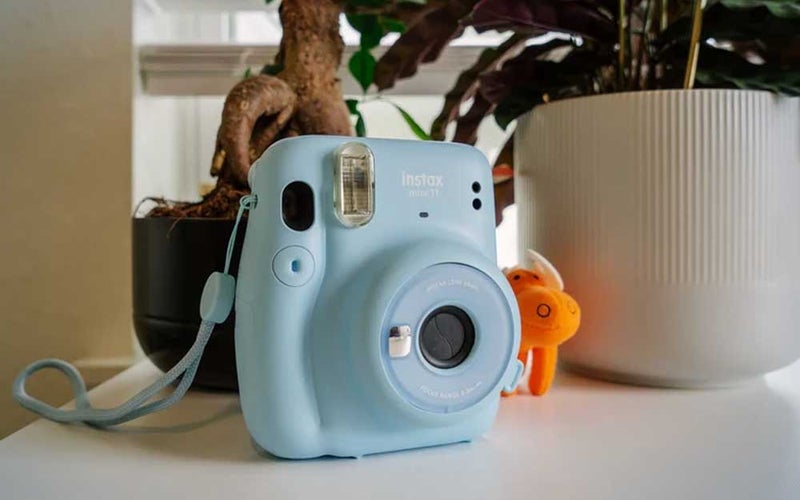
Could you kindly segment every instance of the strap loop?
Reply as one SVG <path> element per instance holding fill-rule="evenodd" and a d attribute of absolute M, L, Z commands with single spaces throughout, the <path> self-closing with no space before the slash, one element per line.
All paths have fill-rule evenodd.
<path fill-rule="evenodd" d="M 233 230 L 229 239 L 227 247 L 225 264 L 223 274 L 229 274 L 229 271 L 239 225 L 245 210 L 251 210 L 255 208 L 257 204 L 257 195 L 251 194 L 242 197 L 239 202 L 240 206 L 237 215 Z"/>
<path fill-rule="evenodd" d="M 180 401 L 194 380 L 202 355 L 216 324 L 225 320 L 232 304 L 235 281 L 228 273 L 239 224 L 245 210 L 252 209 L 256 206 L 257 199 L 255 195 L 246 195 L 240 201 L 240 207 L 228 244 L 224 273 L 213 273 L 208 280 L 216 290 L 219 282 L 224 282 L 224 287 L 210 299 L 205 300 L 205 309 L 201 306 L 202 319 L 195 342 L 181 360 L 155 382 L 132 397 L 124 403 L 113 408 L 105 409 L 94 408 L 89 401 L 86 385 L 78 370 L 68 362 L 58 359 L 43 359 L 29 365 L 14 380 L 12 390 L 15 400 L 23 407 L 47 419 L 62 423 L 83 422 L 89 425 L 100 427 L 114 426 L 169 407 Z M 26 390 L 26 382 L 36 372 L 49 368 L 59 370 L 68 377 L 75 400 L 75 410 L 67 410 L 56 408 L 28 394 Z M 171 394 L 155 401 L 149 401 L 157 394 L 179 378 L 179 382 Z"/>
<path fill-rule="evenodd" d="M 100 427 L 112 426 L 132 420 L 144 415 L 170 407 L 181 399 L 193 381 L 201 356 L 215 325 L 211 322 L 203 321 L 194 344 L 180 362 L 155 382 L 119 406 L 108 409 L 98 409 L 93 407 L 89 401 L 85 383 L 77 369 L 68 362 L 58 359 L 46 359 L 35 362 L 27 367 L 18 375 L 13 384 L 13 395 L 19 404 L 29 410 L 47 419 L 63 423 L 82 422 Z M 71 384 L 76 403 L 76 410 L 67 410 L 56 408 L 28 394 L 25 385 L 28 378 L 38 371 L 47 368 L 54 368 L 65 374 Z M 181 380 L 171 395 L 149 403 L 145 403 L 181 376 Z"/>

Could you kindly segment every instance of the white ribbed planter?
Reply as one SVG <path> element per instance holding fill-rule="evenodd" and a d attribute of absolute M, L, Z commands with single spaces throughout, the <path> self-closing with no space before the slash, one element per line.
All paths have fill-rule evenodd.
<path fill-rule="evenodd" d="M 729 385 L 787 365 L 800 357 L 800 99 L 781 98 L 765 92 L 725 90 L 678 90 L 615 94 L 573 99 L 540 106 L 520 120 L 516 135 L 516 196 L 520 229 L 520 250 L 532 247 L 551 259 L 563 274 L 568 290 L 581 303 L 583 318 L 580 332 L 559 351 L 566 367 L 608 379 L 646 384 L 691 387 Z"/>

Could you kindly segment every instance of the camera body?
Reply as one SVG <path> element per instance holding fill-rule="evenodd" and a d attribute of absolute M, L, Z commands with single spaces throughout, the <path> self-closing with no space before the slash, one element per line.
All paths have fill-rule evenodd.
<path fill-rule="evenodd" d="M 325 136 L 304 136 L 280 141 L 269 148 L 250 170 L 250 185 L 258 200 L 248 219 L 236 293 L 236 356 L 242 409 L 249 432 L 258 446 L 279 457 L 353 456 L 472 440 L 490 428 L 498 409 L 500 389 L 516 385 L 523 369 L 515 357 L 519 347 L 520 318 L 513 292 L 496 264 L 492 172 L 483 155 L 472 147 L 446 143 Z"/>

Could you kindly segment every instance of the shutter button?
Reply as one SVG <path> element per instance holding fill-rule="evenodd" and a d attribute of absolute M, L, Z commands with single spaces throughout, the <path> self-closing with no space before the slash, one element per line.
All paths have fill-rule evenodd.
<path fill-rule="evenodd" d="M 287 286 L 296 287 L 302 286 L 308 282 L 314 274 L 315 264 L 313 257 L 309 251 L 302 247 L 298 246 L 290 246 L 279 251 L 275 256 L 272 264 L 273 272 L 277 279 Z"/>

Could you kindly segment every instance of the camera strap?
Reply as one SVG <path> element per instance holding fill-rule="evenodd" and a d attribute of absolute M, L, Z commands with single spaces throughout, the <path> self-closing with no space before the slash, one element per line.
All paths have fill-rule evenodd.
<path fill-rule="evenodd" d="M 86 385 L 78 370 L 71 364 L 63 360 L 50 358 L 37 361 L 26 367 L 13 382 L 13 396 L 20 405 L 44 418 L 61 423 L 81 422 L 94 427 L 108 427 L 127 422 L 148 414 L 168 408 L 181 400 L 193 381 L 205 348 L 216 324 L 222 323 L 228 316 L 233 306 L 235 291 L 235 280 L 229 273 L 233 251 L 239 224 L 245 211 L 253 209 L 257 202 L 256 196 L 252 194 L 242 197 L 234 226 L 228 242 L 224 271 L 212 273 L 207 280 L 203 292 L 200 307 L 201 322 L 195 342 L 181 360 L 171 369 L 149 386 L 118 406 L 106 409 L 94 408 L 89 400 Z M 28 394 L 25 386 L 28 379 L 38 371 L 47 368 L 59 370 L 68 377 L 75 399 L 75 409 L 62 409 L 54 407 Z M 152 400 L 159 392 L 180 378 L 179 382 L 171 394 L 160 399 Z"/>

